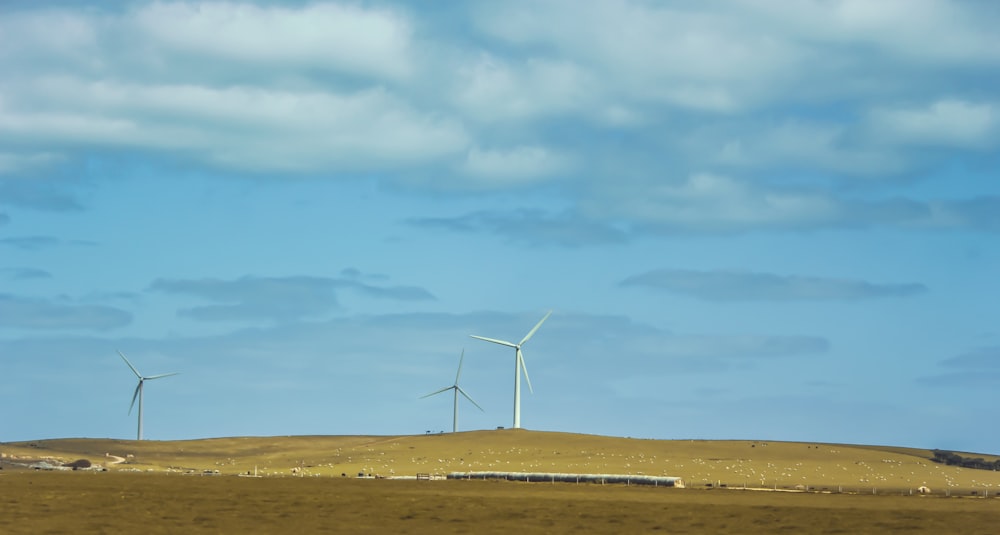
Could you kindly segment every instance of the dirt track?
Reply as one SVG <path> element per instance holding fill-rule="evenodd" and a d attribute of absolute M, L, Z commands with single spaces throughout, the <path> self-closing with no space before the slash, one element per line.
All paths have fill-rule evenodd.
<path fill-rule="evenodd" d="M 540 484 L 491 481 L 402 481 L 341 478 L 255 478 L 125 473 L 5 471 L 0 476 L 0 533 L 121 533 L 139 530 L 149 533 L 235 532 L 258 533 L 296 532 L 305 533 L 511 533 L 629 533 L 657 531 L 667 533 L 764 533 L 787 532 L 810 533 L 989 533 L 1000 524 L 999 499 L 801 494 L 561 484 Z"/>

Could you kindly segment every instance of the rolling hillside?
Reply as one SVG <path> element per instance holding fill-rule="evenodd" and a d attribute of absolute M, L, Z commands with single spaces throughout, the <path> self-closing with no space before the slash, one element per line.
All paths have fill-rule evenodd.
<path fill-rule="evenodd" d="M 1000 490 L 1000 473 L 946 466 L 932 462 L 930 450 L 877 446 L 755 441 L 651 440 L 520 430 L 499 430 L 411 436 L 310 436 L 221 438 L 183 441 L 138 441 L 103 439 L 58 439 L 0 444 L 0 453 L 18 460 L 50 458 L 68 462 L 82 457 L 115 470 L 164 471 L 176 472 L 218 470 L 220 474 L 244 474 L 255 470 L 262 475 L 291 475 L 294 468 L 300 476 L 355 476 L 360 473 L 382 476 L 412 476 L 418 473 L 442 475 L 454 471 L 510 471 L 635 474 L 681 476 L 690 488 L 716 483 L 734 486 L 793 488 L 797 486 L 901 489 L 928 486 L 934 489 L 964 489 Z M 126 459 L 114 465 L 114 456 Z M 996 456 L 980 455 L 991 460 Z"/>

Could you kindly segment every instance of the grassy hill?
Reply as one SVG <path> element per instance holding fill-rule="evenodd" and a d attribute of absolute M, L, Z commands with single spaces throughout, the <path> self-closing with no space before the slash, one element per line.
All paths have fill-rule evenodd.
<path fill-rule="evenodd" d="M 718 482 L 731 486 L 792 488 L 796 486 L 901 489 L 926 485 L 935 490 L 950 488 L 1000 491 L 1000 472 L 964 469 L 933 463 L 931 450 L 891 447 L 811 443 L 748 441 L 650 440 L 522 430 L 493 430 L 445 434 L 402 436 L 312 436 L 220 438 L 183 441 L 141 441 L 102 439 L 59 439 L 0 444 L 0 453 L 20 459 L 52 458 L 67 462 L 81 458 L 119 470 L 165 471 L 216 470 L 225 475 L 257 471 L 263 475 L 290 475 L 295 467 L 305 476 L 354 476 L 361 472 L 386 476 L 411 476 L 418 473 L 443 474 L 455 471 L 511 471 L 644 474 L 682 477 L 690 488 Z M 127 458 L 126 462 L 111 465 L 112 456 Z M 996 456 L 977 455 L 991 460 Z"/>

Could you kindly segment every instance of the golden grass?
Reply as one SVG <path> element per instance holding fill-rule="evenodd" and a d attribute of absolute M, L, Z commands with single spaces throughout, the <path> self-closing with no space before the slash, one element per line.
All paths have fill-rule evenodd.
<path fill-rule="evenodd" d="M 921 497 L 800 494 L 565 484 L 543 484 L 488 481 L 404 481 L 337 478 L 255 478 L 116 473 L 19 471 L 0 475 L 0 532 L 8 534 L 67 533 L 484 533 L 717 533 L 991 533 L 1000 521 L 1000 500 Z"/>
<path fill-rule="evenodd" d="M 645 440 L 519 430 L 498 430 L 436 435 L 394 436 L 243 437 L 184 441 L 134 441 L 99 439 L 62 439 L 0 445 L 0 452 L 17 462 L 45 458 L 66 462 L 82 458 L 104 465 L 117 456 L 130 458 L 126 463 L 109 465 L 109 472 L 44 472 L 5 463 L 0 474 L 0 533 L 235 533 L 384 533 L 625 533 L 648 532 L 681 533 L 891 533 L 991 533 L 1000 522 L 1000 499 L 982 499 L 983 491 L 1000 491 L 999 473 L 942 466 L 928 461 L 931 451 L 892 447 L 749 441 Z M 667 475 L 684 477 L 690 489 L 488 481 L 409 481 L 358 479 L 339 475 L 371 474 L 405 476 L 479 470 Z M 844 490 L 846 494 L 734 491 L 745 483 L 755 486 Z M 939 496 L 915 496 L 908 493 L 919 485 L 929 485 Z M 230 477 L 253 471 L 255 466 L 263 478 Z M 723 482 L 729 489 L 706 489 L 707 482 Z M 222 476 L 182 475 L 218 470 Z M 951 491 L 952 498 L 940 498 L 942 489 Z"/>
<path fill-rule="evenodd" d="M 305 476 L 354 476 L 361 472 L 386 476 L 411 476 L 418 473 L 443 474 L 454 471 L 509 471 L 635 474 L 681 476 L 689 487 L 702 487 L 714 481 L 733 486 L 792 488 L 798 486 L 868 492 L 873 488 L 896 492 L 925 485 L 935 490 L 1000 492 L 1000 473 L 945 466 L 931 462 L 929 450 L 890 447 L 781 442 L 674 440 L 648 440 L 521 430 L 500 430 L 412 436 L 316 436 L 224 438 L 183 441 L 138 441 L 99 439 L 60 439 L 0 445 L 0 452 L 23 457 L 53 457 L 67 462 L 84 457 L 96 463 L 106 463 L 105 453 L 134 459 L 110 468 L 158 471 L 217 470 L 226 475 L 257 471 L 262 475 L 290 475 L 295 467 Z"/>

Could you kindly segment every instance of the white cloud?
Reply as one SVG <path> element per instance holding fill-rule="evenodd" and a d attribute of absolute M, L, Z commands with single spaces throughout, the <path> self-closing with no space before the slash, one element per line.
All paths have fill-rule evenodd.
<path fill-rule="evenodd" d="M 483 4 L 476 20 L 482 31 L 523 48 L 549 50 L 595 72 L 608 95 L 647 103 L 661 102 L 681 109 L 732 113 L 780 102 L 806 102 L 818 96 L 844 97 L 892 89 L 905 90 L 899 79 L 935 79 L 934 70 L 902 72 L 900 64 L 942 68 L 996 65 L 1000 60 L 1000 36 L 994 31 L 995 17 L 981 15 L 993 7 L 932 0 L 870 2 L 865 0 L 814 0 L 786 4 L 758 0 L 690 5 L 675 3 L 649 3 L 623 0 L 610 2 L 511 2 Z"/>
<path fill-rule="evenodd" d="M 588 202 L 584 205 L 588 214 L 604 218 L 634 218 L 645 223 L 670 229 L 699 230 L 713 232 L 739 231 L 752 229 L 789 227 L 804 228 L 827 225 L 840 221 L 843 214 L 837 200 L 819 193 L 759 187 L 749 180 L 742 181 L 721 175 L 702 173 L 693 175 L 678 184 L 664 180 L 660 184 L 644 187 L 642 194 L 632 191 L 608 190 L 599 202 Z"/>
<path fill-rule="evenodd" d="M 400 14 L 387 9 L 368 9 L 348 4 L 312 4 L 297 8 L 266 6 L 234 2 L 190 2 L 162 3 L 158 2 L 140 7 L 132 15 L 128 23 L 134 25 L 136 31 L 169 48 L 200 56 L 205 55 L 255 64 L 268 63 L 282 68 L 289 65 L 325 67 L 354 73 L 386 77 L 406 76 L 412 68 L 410 54 L 412 31 L 409 21 Z"/>
<path fill-rule="evenodd" d="M 146 149 L 183 152 L 183 156 L 225 167 L 258 172 L 382 169 L 435 161 L 443 157 L 460 158 L 468 146 L 468 134 L 461 120 L 415 97 L 412 77 L 427 59 L 414 52 L 413 27 L 409 14 L 391 7 L 324 3 L 284 7 L 244 2 L 150 2 L 132 4 L 120 10 L 14 9 L 0 19 L 0 70 L 14 74 L 0 79 L 0 138 L 15 139 L 30 152 L 60 156 L 79 149 Z M 1 165 L 9 169 L 15 163 L 6 153 Z"/>
<path fill-rule="evenodd" d="M 889 142 L 924 145 L 973 148 L 995 145 L 998 139 L 998 123 L 1000 123 L 1000 111 L 991 103 L 972 103 L 956 99 L 942 99 L 923 107 L 897 108 L 883 108 L 872 110 L 870 117 L 875 135 Z"/>
<path fill-rule="evenodd" d="M 838 203 L 816 192 L 845 177 L 889 178 L 927 166 L 926 144 L 962 149 L 988 147 L 997 136 L 997 107 L 975 93 L 997 58 L 993 8 L 924 0 L 897 2 L 803 1 L 788 6 L 756 1 L 688 4 L 619 0 L 583 4 L 565 1 L 484 3 L 450 12 L 410 10 L 382 3 L 136 2 L 119 9 L 9 9 L 0 22 L 0 71 L 11 74 L 0 79 L 0 140 L 19 144 L 0 156 L 0 169 L 26 169 L 32 154 L 66 160 L 89 151 L 136 151 L 236 170 L 264 173 L 298 172 L 343 176 L 342 171 L 397 172 L 384 180 L 437 192 L 539 184 L 570 169 L 577 172 L 568 205 L 578 201 L 590 213 L 612 213 L 615 220 L 636 220 L 686 228 L 787 227 L 800 220 L 811 226 L 838 219 Z M 727 175 L 728 190 L 698 195 L 707 178 L 664 183 L 649 173 L 689 177 Z M 762 175 L 778 183 L 791 172 L 803 174 L 790 180 L 807 186 L 799 191 L 771 188 L 758 181 Z M 900 107 L 900 103 L 931 102 L 924 107 Z"/>
<path fill-rule="evenodd" d="M 690 232 L 723 233 L 774 230 L 802 230 L 822 228 L 849 228 L 888 227 L 918 229 L 974 229 L 993 232 L 1000 230 L 1000 196 L 982 196 L 958 200 L 941 200 L 921 201 L 898 197 L 886 199 L 869 199 L 839 195 L 820 188 L 798 188 L 777 186 L 758 180 L 705 173 L 698 173 L 680 181 L 661 178 L 659 183 L 647 184 L 637 192 L 620 187 L 602 189 L 593 196 L 600 199 L 581 202 L 580 206 L 585 218 L 600 221 L 634 221 L 637 228 L 658 232 Z"/>
<path fill-rule="evenodd" d="M 530 58 L 517 62 L 505 61 L 500 58 L 484 53 L 460 68 L 457 79 L 456 96 L 458 102 L 467 113 L 484 121 L 512 121 L 539 116 L 548 116 L 581 111 L 596 99 L 601 88 L 592 75 L 572 62 L 537 58 Z"/>
<path fill-rule="evenodd" d="M 568 165 L 566 158 L 544 147 L 532 146 L 521 146 L 508 150 L 485 150 L 475 147 L 471 149 L 461 167 L 462 172 L 474 178 L 478 187 L 507 187 L 513 185 L 532 183 L 544 180 L 565 170 Z"/>
<path fill-rule="evenodd" d="M 45 152 L 31 153 L 22 153 L 0 152 L 0 175 L 11 173 L 40 166 L 47 165 L 59 159 L 57 155 Z"/>
<path fill-rule="evenodd" d="M 611 126 L 633 126 L 641 124 L 645 122 L 645 120 L 641 113 L 635 108 L 616 103 L 612 103 L 607 105 L 602 109 L 597 110 L 599 120 Z"/>
<path fill-rule="evenodd" d="M 8 106 L 0 108 L 0 133 L 14 134 L 20 138 L 73 143 L 85 146 L 104 145 L 161 149 L 184 149 L 206 154 L 208 159 L 233 167 L 256 169 L 310 170 L 327 165 L 351 165 L 358 162 L 379 166 L 392 166 L 399 162 L 426 161 L 463 150 L 467 142 L 463 126 L 454 120 L 417 110 L 386 90 L 378 88 L 343 94 L 327 92 L 282 90 L 251 87 L 214 88 L 205 86 L 124 84 L 109 81 L 89 82 L 73 78 L 51 78 L 39 81 L 25 101 L 42 94 L 47 110 L 27 111 Z"/>
<path fill-rule="evenodd" d="M 37 11 L 16 11 L 4 12 L 0 20 L 0 62 L 19 62 L 21 67 L 32 68 L 32 63 L 42 58 L 44 62 L 95 64 L 98 60 L 90 55 L 94 53 L 99 41 L 100 30 L 97 21 L 88 16 L 65 10 L 43 8 Z M 28 57 L 34 61 L 20 61 Z"/>
<path fill-rule="evenodd" d="M 781 4 L 760 0 L 750 0 L 744 3 L 786 33 L 808 41 L 844 46 L 870 45 L 874 50 L 920 64 L 949 63 L 991 63 L 1000 60 L 1000 39 L 994 30 L 990 17 L 982 17 L 982 8 L 993 9 L 985 4 L 950 2 L 943 0 L 885 0 L 874 2 L 863 0 L 814 0 Z"/>
<path fill-rule="evenodd" d="M 542 4 L 532 3 L 485 4 L 476 21 L 484 31 L 518 45 L 550 47 L 595 71 L 608 94 L 633 100 L 664 103 L 683 108 L 715 112 L 729 112 L 740 108 L 753 99 L 761 86 L 777 82 L 780 73 L 792 71 L 802 58 L 795 46 L 774 33 L 756 32 L 737 16 L 724 13 L 634 2 L 609 2 L 585 3 L 551 2 Z"/>
<path fill-rule="evenodd" d="M 899 155 L 883 148 L 876 149 L 851 138 L 856 136 L 847 125 L 830 122 L 822 123 L 793 120 L 786 120 L 776 124 L 745 124 L 706 132 L 696 139 L 696 143 L 704 146 L 714 142 L 719 147 L 714 158 L 718 163 L 738 167 L 771 167 L 780 166 L 802 168 L 821 169 L 828 173 L 840 173 L 863 176 L 882 176 L 900 171 L 905 166 Z"/>

